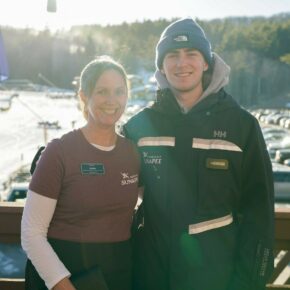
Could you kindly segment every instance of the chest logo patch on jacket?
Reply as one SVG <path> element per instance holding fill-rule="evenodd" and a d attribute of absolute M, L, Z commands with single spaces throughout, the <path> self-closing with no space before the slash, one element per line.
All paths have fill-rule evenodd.
<path fill-rule="evenodd" d="M 228 170 L 229 164 L 228 160 L 224 159 L 217 159 L 207 158 L 206 161 L 206 167 L 211 169 L 215 169 Z"/>
<path fill-rule="evenodd" d="M 162 161 L 162 156 L 160 155 L 152 155 L 147 152 L 143 152 L 143 159 L 145 164 L 147 164 L 160 165 Z"/>

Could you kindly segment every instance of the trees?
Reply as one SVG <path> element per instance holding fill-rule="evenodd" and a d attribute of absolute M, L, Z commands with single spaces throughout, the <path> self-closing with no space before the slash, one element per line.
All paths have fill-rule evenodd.
<path fill-rule="evenodd" d="M 11 78 L 26 78 L 39 83 L 38 73 L 42 74 L 59 86 L 69 88 L 74 77 L 79 74 L 82 67 L 97 55 L 108 54 L 121 61 L 129 73 L 137 73 L 142 69 L 154 72 L 155 47 L 162 31 L 172 20 L 160 19 L 155 21 L 147 20 L 143 22 L 127 23 L 107 26 L 93 25 L 76 26 L 67 31 L 60 31 L 53 33 L 47 30 L 41 31 L 34 31 L 30 29 L 15 29 L 7 27 L 2 27 L 2 32 L 9 64 Z M 268 99 L 289 94 L 290 90 L 290 13 L 268 18 L 259 17 L 255 18 L 228 18 L 209 21 L 197 20 L 204 28 L 213 46 L 213 50 L 222 55 L 232 69 L 231 82 L 229 89 L 244 105 L 250 105 L 262 99 Z"/>

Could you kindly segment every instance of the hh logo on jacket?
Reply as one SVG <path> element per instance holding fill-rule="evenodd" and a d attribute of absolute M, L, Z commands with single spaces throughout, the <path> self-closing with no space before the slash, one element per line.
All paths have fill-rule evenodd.
<path fill-rule="evenodd" d="M 214 138 L 225 138 L 227 137 L 227 133 L 226 131 L 218 130 L 214 130 L 213 135 Z"/>

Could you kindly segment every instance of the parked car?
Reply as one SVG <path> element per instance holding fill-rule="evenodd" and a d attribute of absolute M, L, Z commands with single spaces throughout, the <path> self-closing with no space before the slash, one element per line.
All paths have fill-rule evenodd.
<path fill-rule="evenodd" d="M 26 199 L 28 187 L 28 183 L 26 182 L 22 182 L 24 183 L 12 183 L 9 188 L 5 197 L 6 201 L 12 201 L 12 202 L 16 201 L 20 201 Z"/>
<path fill-rule="evenodd" d="M 283 164 L 289 167 L 290 167 L 290 159 L 285 159 L 287 160 L 284 160 Z"/>
<path fill-rule="evenodd" d="M 281 164 L 285 164 L 284 161 L 288 159 L 290 159 L 290 149 L 280 149 L 276 151 L 275 156 L 275 160 L 276 162 Z"/>
<path fill-rule="evenodd" d="M 270 142 L 267 145 L 267 149 L 269 153 L 271 159 L 274 159 L 275 157 L 276 151 L 282 149 L 290 149 L 290 137 L 288 136 L 287 136 L 282 139 L 282 140 Z"/>
<path fill-rule="evenodd" d="M 290 129 L 290 118 L 287 118 L 289 119 L 285 120 L 284 124 L 284 128 Z"/>
<path fill-rule="evenodd" d="M 286 135 L 289 135 L 289 132 L 274 132 L 270 133 L 266 133 L 262 136 L 264 136 L 264 139 L 267 144 L 273 142 L 278 141 L 284 139 Z"/>
<path fill-rule="evenodd" d="M 289 135 L 289 131 L 285 129 L 281 128 L 273 127 L 266 127 L 266 126 L 262 128 L 262 130 L 263 134 L 274 133 L 283 133 L 287 134 L 288 133 Z"/>
<path fill-rule="evenodd" d="M 290 167 L 277 163 L 273 163 L 273 172 L 274 186 L 275 202 L 284 203 L 290 203 Z"/>

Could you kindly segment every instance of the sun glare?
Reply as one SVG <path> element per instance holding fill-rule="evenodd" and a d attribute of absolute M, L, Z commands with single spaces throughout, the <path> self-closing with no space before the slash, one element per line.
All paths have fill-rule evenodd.
<path fill-rule="evenodd" d="M 57 3 L 57 9 L 56 13 L 47 12 L 47 0 L 7 0 L 0 10 L 0 26 L 8 25 L 15 27 L 26 27 L 38 29 L 48 28 L 54 30 L 64 28 L 68 28 L 73 25 L 86 24 L 98 24 L 102 25 L 113 24 L 118 24 L 125 22 L 143 21 L 148 19 L 155 20 L 162 18 L 170 19 L 177 17 L 191 16 L 194 18 L 204 19 L 221 18 L 228 16 L 247 16 L 262 15 L 269 16 L 273 14 L 290 11 L 290 1 L 286 0 L 265 0 L 261 2 L 260 0 L 246 0 L 238 4 L 234 3 L 236 0 L 224 0 L 220 3 L 215 0 L 181 0 L 177 1 L 157 0 L 138 1 L 134 0 L 112 1 L 108 0 L 100 2 L 91 0 L 55 0 Z"/>

